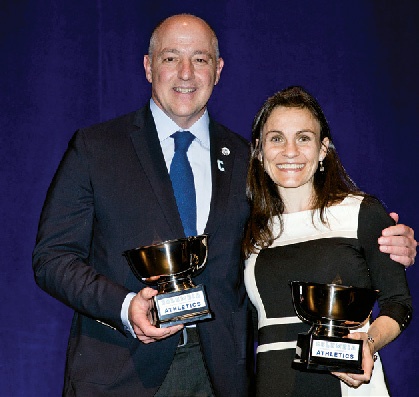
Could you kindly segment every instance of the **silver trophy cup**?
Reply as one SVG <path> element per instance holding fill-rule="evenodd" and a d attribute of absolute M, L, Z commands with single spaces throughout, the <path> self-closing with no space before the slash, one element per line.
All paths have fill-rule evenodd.
<path fill-rule="evenodd" d="M 354 340 L 344 337 L 349 334 L 349 330 L 360 327 L 370 316 L 378 291 L 366 288 L 361 288 L 332 284 L 324 284 L 295 281 L 290 282 L 294 308 L 297 315 L 301 320 L 312 325 L 308 333 L 298 334 L 296 353 L 292 366 L 297 369 L 304 370 L 356 373 L 362 374 L 362 341 Z"/>
<path fill-rule="evenodd" d="M 199 235 L 167 241 L 157 244 L 135 248 L 123 252 L 134 274 L 138 279 L 147 284 L 157 286 L 158 293 L 154 298 L 156 317 L 156 325 L 162 328 L 178 324 L 184 324 L 198 321 L 212 317 L 203 285 L 195 285 L 191 277 L 201 272 L 205 266 L 208 254 L 207 235 Z"/>

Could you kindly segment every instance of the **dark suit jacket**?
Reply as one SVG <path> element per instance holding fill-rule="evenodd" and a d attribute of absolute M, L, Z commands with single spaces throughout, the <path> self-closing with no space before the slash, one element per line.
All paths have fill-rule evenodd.
<path fill-rule="evenodd" d="M 126 250 L 184 236 L 182 226 L 151 112 L 147 106 L 139 111 L 78 131 L 72 139 L 50 187 L 42 213 L 33 260 L 36 281 L 40 287 L 75 310 L 68 346 L 64 392 L 65 396 L 152 396 L 163 381 L 173 358 L 179 338 L 179 334 L 162 341 L 146 345 L 135 339 L 124 330 L 120 317 L 121 305 L 127 293 L 145 287 L 134 277 L 122 253 Z M 213 192 L 209 217 L 205 232 L 209 235 L 209 255 L 205 270 L 195 278 L 195 283 L 204 283 L 214 319 L 198 324 L 202 348 L 209 374 L 217 396 L 246 396 L 246 313 L 247 304 L 240 257 L 240 242 L 249 210 L 245 195 L 245 180 L 248 161 L 248 145 L 244 139 L 211 120 L 210 131 Z M 230 155 L 222 155 L 222 148 L 229 148 Z M 218 167 L 218 159 L 224 163 Z"/>

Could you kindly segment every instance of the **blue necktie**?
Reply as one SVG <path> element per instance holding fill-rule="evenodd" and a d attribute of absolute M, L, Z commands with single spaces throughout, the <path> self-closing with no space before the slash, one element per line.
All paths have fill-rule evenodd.
<path fill-rule="evenodd" d="M 197 235 L 196 224 L 196 196 L 193 173 L 186 154 L 191 143 L 196 137 L 188 131 L 178 131 L 170 136 L 174 139 L 175 147 L 175 151 L 170 168 L 170 176 L 179 212 L 186 236 L 193 236 Z"/>

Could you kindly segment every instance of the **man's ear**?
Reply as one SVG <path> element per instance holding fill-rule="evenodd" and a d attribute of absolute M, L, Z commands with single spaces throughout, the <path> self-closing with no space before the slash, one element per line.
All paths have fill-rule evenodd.
<path fill-rule="evenodd" d="M 224 60 L 220 57 L 219 57 L 217 62 L 216 71 L 216 76 L 214 85 L 217 85 L 219 81 L 222 69 L 223 69 L 224 64 Z"/>
<path fill-rule="evenodd" d="M 145 72 L 145 76 L 148 82 L 151 83 L 152 83 L 152 76 L 151 65 L 151 61 L 149 57 L 149 55 L 144 55 L 143 63 Z"/>

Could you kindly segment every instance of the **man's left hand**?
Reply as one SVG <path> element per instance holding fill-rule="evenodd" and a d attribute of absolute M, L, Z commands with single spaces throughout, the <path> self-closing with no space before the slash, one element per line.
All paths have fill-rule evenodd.
<path fill-rule="evenodd" d="M 406 267 L 413 265 L 417 252 L 417 242 L 414 238 L 414 230 L 411 228 L 403 224 L 396 224 L 395 226 L 388 227 L 382 231 L 382 235 L 378 240 L 380 251 L 389 254 L 391 259 L 402 264 Z M 396 223 L 398 222 L 398 214 L 394 213 L 390 213 L 390 215 Z"/>

